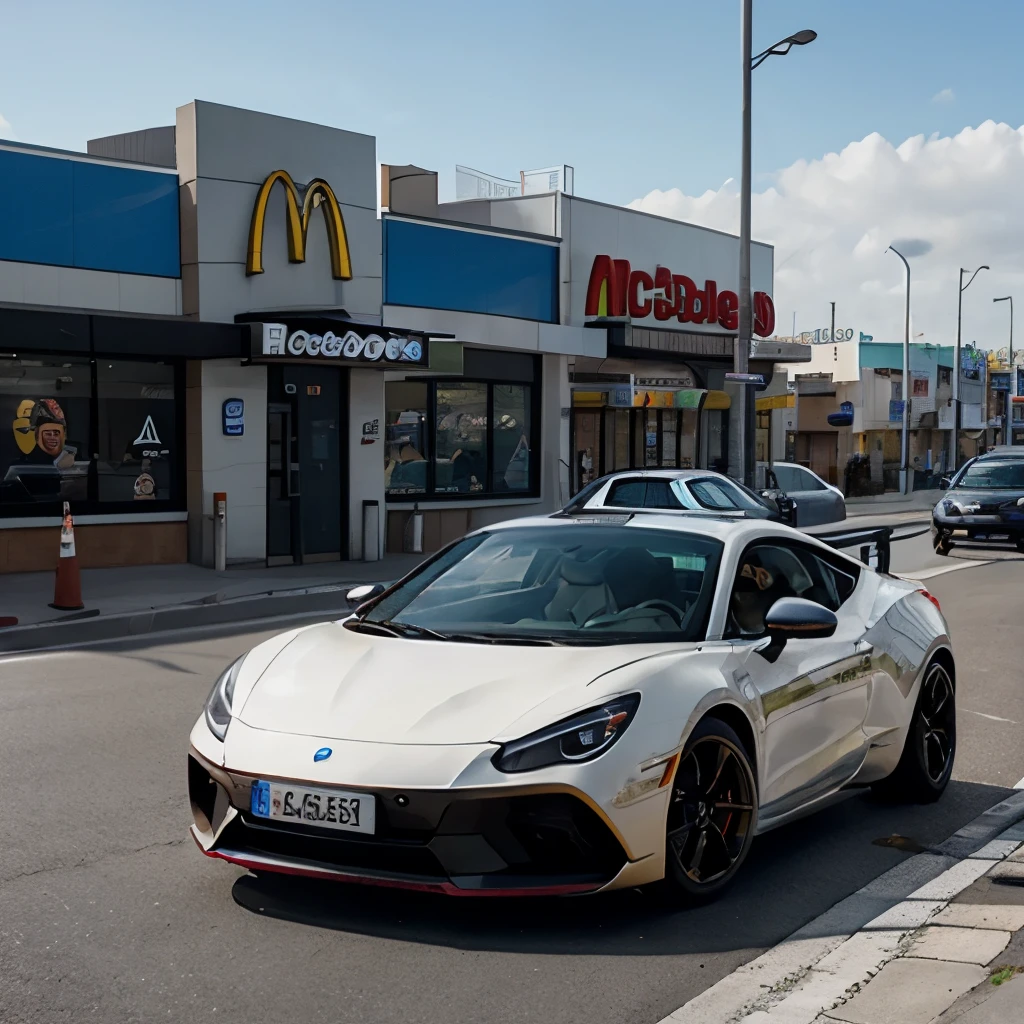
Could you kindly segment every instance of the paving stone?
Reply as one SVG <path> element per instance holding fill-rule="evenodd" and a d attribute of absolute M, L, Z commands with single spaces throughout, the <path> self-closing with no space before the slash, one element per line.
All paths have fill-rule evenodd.
<path fill-rule="evenodd" d="M 931 924 L 965 928 L 993 929 L 1014 932 L 1024 928 L 1024 906 L 957 903 L 951 904 L 934 918 Z"/>
<path fill-rule="evenodd" d="M 975 964 L 983 966 L 989 963 L 1003 952 L 1010 940 L 1010 931 L 932 925 L 923 930 L 908 950 L 907 955 L 919 958 Z"/>
<path fill-rule="evenodd" d="M 1008 878 L 1020 879 L 1024 880 L 1024 861 L 1017 861 L 1011 859 L 998 864 L 988 873 L 988 877 L 993 879 Z"/>
<path fill-rule="evenodd" d="M 891 962 L 863 989 L 844 1005 L 828 1011 L 825 1019 L 855 1024 L 927 1024 L 962 995 L 987 977 L 987 973 L 981 966 L 904 957 Z"/>

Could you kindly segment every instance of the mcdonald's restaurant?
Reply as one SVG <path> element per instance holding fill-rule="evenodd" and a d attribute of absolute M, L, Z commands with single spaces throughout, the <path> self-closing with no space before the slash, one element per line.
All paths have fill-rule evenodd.
<path fill-rule="evenodd" d="M 196 100 L 178 109 L 173 124 L 90 141 L 84 154 L 0 141 L 0 412 L 11 425 L 0 433 L 0 573 L 52 568 L 57 556 L 53 530 L 67 501 L 75 518 L 79 558 L 84 567 L 185 562 L 212 565 L 214 493 L 227 493 L 227 561 L 277 564 L 379 557 L 402 547 L 409 516 L 421 513 L 426 551 L 484 522 L 557 506 L 564 354 L 557 353 L 557 240 L 509 230 L 467 231 L 423 218 L 380 216 L 374 137 Z M 550 329 L 546 349 L 540 346 L 537 309 Z M 45 210 L 23 199 L 43 190 L 49 196 Z M 447 303 L 457 322 L 434 323 Z"/>
<path fill-rule="evenodd" d="M 53 530 L 67 501 L 75 518 L 79 557 L 84 567 L 185 562 L 214 565 L 214 494 L 227 494 L 227 562 L 265 564 L 377 558 L 406 546 L 411 519 L 421 529 L 425 553 L 477 527 L 507 518 L 554 511 L 595 474 L 627 467 L 713 465 L 728 452 L 730 388 L 724 381 L 735 333 L 737 240 L 731 236 L 571 196 L 568 173 L 547 194 L 439 203 L 436 174 L 411 165 L 379 167 L 373 136 L 196 100 L 177 109 L 173 123 L 89 141 L 85 154 L 0 141 L 0 412 L 11 428 L 0 426 L 0 573 L 52 568 L 58 555 Z M 758 245 L 753 265 L 757 330 L 767 340 L 773 324 L 771 248 Z M 753 370 L 794 354 L 757 350 Z"/>

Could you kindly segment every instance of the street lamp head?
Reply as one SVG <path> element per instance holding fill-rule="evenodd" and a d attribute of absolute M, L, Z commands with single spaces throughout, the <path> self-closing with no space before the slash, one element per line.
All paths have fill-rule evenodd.
<path fill-rule="evenodd" d="M 806 29 L 796 33 L 785 40 L 796 45 L 805 45 L 814 41 L 817 37 L 817 33 L 813 30 Z"/>
<path fill-rule="evenodd" d="M 1012 301 L 1012 296 L 1005 296 L 1003 297 L 993 298 L 993 302 Z"/>

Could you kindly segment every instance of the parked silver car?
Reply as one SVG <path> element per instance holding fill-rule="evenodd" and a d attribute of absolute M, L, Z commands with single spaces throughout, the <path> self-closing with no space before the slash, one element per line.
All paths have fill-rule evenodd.
<path fill-rule="evenodd" d="M 808 468 L 793 463 L 777 462 L 771 465 L 759 464 L 759 469 L 765 469 L 767 487 L 781 490 L 796 503 L 798 510 L 797 526 L 805 527 L 844 521 L 846 517 L 845 499 L 842 491 L 826 482 Z"/>

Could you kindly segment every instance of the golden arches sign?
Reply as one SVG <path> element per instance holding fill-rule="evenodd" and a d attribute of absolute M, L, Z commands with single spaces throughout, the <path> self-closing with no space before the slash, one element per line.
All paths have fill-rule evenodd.
<path fill-rule="evenodd" d="M 275 184 L 281 182 L 285 190 L 289 262 L 305 262 L 306 240 L 312 211 L 318 207 L 323 211 L 328 235 L 332 273 L 334 279 L 347 280 L 352 279 L 351 262 L 343 216 L 337 199 L 330 185 L 324 179 L 314 178 L 306 187 L 300 215 L 298 190 L 288 171 L 276 170 L 268 176 L 260 188 L 254 208 L 250 228 L 246 269 L 248 275 L 264 273 L 262 254 L 267 206 Z"/>

